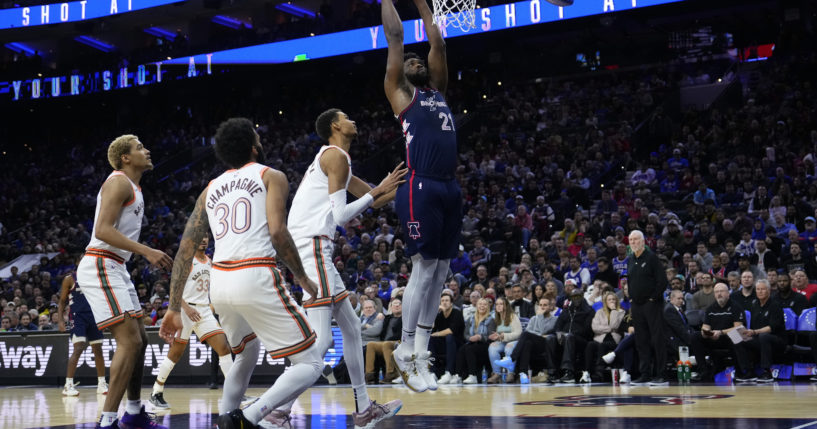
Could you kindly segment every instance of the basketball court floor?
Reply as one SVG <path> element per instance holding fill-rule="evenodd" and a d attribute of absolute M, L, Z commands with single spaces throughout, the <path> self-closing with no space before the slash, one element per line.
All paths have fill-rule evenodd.
<path fill-rule="evenodd" d="M 371 398 L 381 401 L 401 398 L 405 405 L 397 416 L 380 424 L 379 428 L 537 428 L 561 427 L 582 428 L 657 428 L 674 427 L 729 428 L 817 428 L 817 384 L 797 383 L 727 386 L 703 385 L 662 387 L 593 385 L 589 386 L 506 385 L 440 386 L 439 391 L 416 394 L 401 386 L 374 386 L 369 389 Z M 61 387 L 38 387 L 0 387 L 0 428 L 94 428 L 104 397 L 96 395 L 95 386 L 80 389 L 79 397 L 68 398 L 61 395 Z M 354 426 L 349 414 L 355 409 L 349 386 L 313 387 L 298 399 L 293 410 L 293 426 L 299 428 L 350 428 Z M 165 391 L 165 398 L 173 408 L 169 411 L 157 413 L 159 423 L 172 428 L 214 428 L 220 390 L 169 386 Z M 264 387 L 254 387 L 247 392 L 251 395 L 261 395 Z M 149 398 L 150 389 L 143 389 L 143 398 Z"/>

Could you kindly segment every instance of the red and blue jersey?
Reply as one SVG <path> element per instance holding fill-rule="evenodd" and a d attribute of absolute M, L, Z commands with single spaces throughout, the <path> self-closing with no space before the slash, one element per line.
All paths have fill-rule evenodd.
<path fill-rule="evenodd" d="M 430 88 L 415 88 L 411 103 L 398 116 L 406 142 L 406 165 L 410 170 L 409 174 L 441 180 L 454 180 L 457 163 L 457 145 L 456 132 L 453 115 L 442 94 L 437 90 Z"/>

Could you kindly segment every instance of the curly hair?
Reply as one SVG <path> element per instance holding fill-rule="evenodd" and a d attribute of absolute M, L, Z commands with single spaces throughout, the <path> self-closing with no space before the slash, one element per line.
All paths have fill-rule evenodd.
<path fill-rule="evenodd" d="M 341 110 L 336 108 L 332 108 L 327 110 L 320 114 L 316 120 L 315 124 L 315 128 L 316 132 L 321 139 L 327 142 L 331 136 L 331 125 L 338 120 L 338 114 Z"/>
<path fill-rule="evenodd" d="M 137 136 L 130 134 L 125 134 L 114 139 L 110 144 L 107 153 L 108 163 L 116 170 L 121 170 L 122 166 L 122 156 L 130 153 L 131 149 L 131 142 L 138 140 Z"/>
<path fill-rule="evenodd" d="M 230 118 L 220 124 L 215 135 L 215 151 L 217 158 L 231 168 L 239 168 L 251 160 L 252 147 L 256 143 L 257 135 L 255 132 L 253 123 L 248 118 Z"/>

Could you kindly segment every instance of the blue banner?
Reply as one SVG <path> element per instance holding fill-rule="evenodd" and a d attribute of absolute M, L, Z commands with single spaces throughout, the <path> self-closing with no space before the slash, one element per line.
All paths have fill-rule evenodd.
<path fill-rule="evenodd" d="M 4 29 L 73 22 L 116 15 L 122 13 L 181 2 L 186 0 L 84 0 L 69 2 L 48 4 L 0 10 L 0 30 Z"/>

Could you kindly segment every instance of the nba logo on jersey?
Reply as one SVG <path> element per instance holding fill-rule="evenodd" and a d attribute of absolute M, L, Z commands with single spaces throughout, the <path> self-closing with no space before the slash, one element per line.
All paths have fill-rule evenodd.
<path fill-rule="evenodd" d="M 415 221 L 413 222 L 408 222 L 407 224 L 409 237 L 413 239 L 417 239 L 421 237 L 420 231 L 419 230 L 420 226 L 420 222 Z"/>

